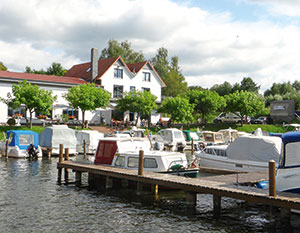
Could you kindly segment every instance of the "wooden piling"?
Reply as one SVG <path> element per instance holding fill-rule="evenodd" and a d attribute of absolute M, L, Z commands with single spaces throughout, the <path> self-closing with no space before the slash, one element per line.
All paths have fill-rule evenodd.
<path fill-rule="evenodd" d="M 87 156 L 85 155 L 87 154 L 86 149 L 86 140 L 83 140 L 83 150 L 84 154 L 84 158 L 85 160 Z"/>
<path fill-rule="evenodd" d="M 109 176 L 106 176 L 106 180 L 105 187 L 107 189 L 109 189 L 113 187 L 113 178 Z"/>
<path fill-rule="evenodd" d="M 154 195 L 158 195 L 158 185 L 157 184 L 153 184 L 152 186 L 151 184 L 151 191 Z"/>
<path fill-rule="evenodd" d="M 5 153 L 5 158 L 8 158 L 8 152 L 9 142 L 10 141 L 6 140 L 6 144 Z"/>
<path fill-rule="evenodd" d="M 69 168 L 65 168 L 65 173 L 64 171 L 65 178 L 65 182 L 68 183 L 69 179 Z M 68 161 L 69 159 L 69 148 L 65 148 L 65 161 Z"/>
<path fill-rule="evenodd" d="M 191 207 L 195 207 L 196 206 L 197 194 L 198 193 L 194 192 L 186 191 L 186 204 Z"/>
<path fill-rule="evenodd" d="M 287 208 L 281 208 L 280 212 L 281 218 L 281 224 L 290 224 L 291 218 L 291 209 Z"/>
<path fill-rule="evenodd" d="M 270 160 L 269 163 L 269 196 L 274 196 L 275 198 L 276 194 L 276 174 L 275 176 L 276 170 L 276 165 L 274 160 Z"/>
<path fill-rule="evenodd" d="M 64 148 L 63 144 L 60 144 L 59 163 L 63 162 L 63 146 Z M 57 182 L 60 184 L 61 183 L 62 169 L 63 168 L 58 168 L 58 177 Z"/>
<path fill-rule="evenodd" d="M 81 186 L 82 172 L 78 171 L 76 171 L 75 176 L 75 184 L 78 188 L 79 187 Z"/>
<path fill-rule="evenodd" d="M 193 157 L 194 153 L 194 141 L 192 137 L 191 144 L 191 154 Z"/>
<path fill-rule="evenodd" d="M 143 176 L 143 172 L 144 158 L 144 152 L 145 151 L 141 150 L 139 152 L 139 164 L 138 171 L 138 175 Z"/>
<path fill-rule="evenodd" d="M 215 218 L 219 218 L 221 214 L 221 196 L 215 195 L 213 195 L 213 214 Z"/>

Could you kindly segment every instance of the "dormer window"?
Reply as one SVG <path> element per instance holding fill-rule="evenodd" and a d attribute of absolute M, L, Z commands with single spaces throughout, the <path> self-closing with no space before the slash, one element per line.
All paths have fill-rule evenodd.
<path fill-rule="evenodd" d="M 150 75 L 152 75 L 148 72 L 143 72 L 143 81 L 144 81 L 150 82 L 150 78 L 151 80 Z"/>
<path fill-rule="evenodd" d="M 123 79 L 123 70 L 118 68 L 115 68 L 114 71 L 114 78 L 116 78 Z"/>

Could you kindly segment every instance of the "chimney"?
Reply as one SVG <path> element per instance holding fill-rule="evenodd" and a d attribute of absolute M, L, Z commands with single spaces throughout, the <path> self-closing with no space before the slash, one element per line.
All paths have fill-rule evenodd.
<path fill-rule="evenodd" d="M 96 48 L 92 48 L 91 51 L 91 80 L 93 83 L 98 74 L 98 49 Z"/>

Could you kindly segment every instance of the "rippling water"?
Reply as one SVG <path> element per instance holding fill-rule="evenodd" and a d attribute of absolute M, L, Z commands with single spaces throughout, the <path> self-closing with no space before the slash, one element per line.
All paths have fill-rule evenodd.
<path fill-rule="evenodd" d="M 208 195 L 198 195 L 197 212 L 190 213 L 184 203 L 184 193 L 160 192 L 159 200 L 154 201 L 150 195 L 136 196 L 132 191 L 126 190 L 121 192 L 113 191 L 105 194 L 89 190 L 87 184 L 87 176 L 83 177 L 84 184 L 82 188 L 77 188 L 73 185 L 56 185 L 57 171 L 56 167 L 57 159 L 53 158 L 51 160 L 43 159 L 36 161 L 9 159 L 0 158 L 0 232 L 170 232 L 174 233 L 179 232 L 283 232 L 300 232 L 300 216 L 292 215 L 292 226 L 281 226 L 279 221 L 273 225 L 268 220 L 268 208 L 261 206 L 253 206 L 239 203 L 231 199 L 222 199 L 222 215 L 220 219 L 213 218 L 212 211 L 212 197 Z M 70 174 L 72 179 L 74 174 Z"/>

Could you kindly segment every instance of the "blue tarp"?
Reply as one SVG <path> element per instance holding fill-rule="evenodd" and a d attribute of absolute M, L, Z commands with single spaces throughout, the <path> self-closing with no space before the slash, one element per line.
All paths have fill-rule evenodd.
<path fill-rule="evenodd" d="M 27 149 L 28 147 L 31 143 L 37 148 L 39 144 L 39 140 L 38 133 L 28 130 L 9 130 L 11 131 L 7 131 L 7 139 L 11 138 L 11 140 L 9 146 L 17 146 L 21 149 Z"/>
<path fill-rule="evenodd" d="M 288 132 L 283 134 L 282 136 L 282 140 L 284 144 L 286 144 L 292 142 L 300 142 L 300 132 L 296 131 L 294 132 Z"/>

